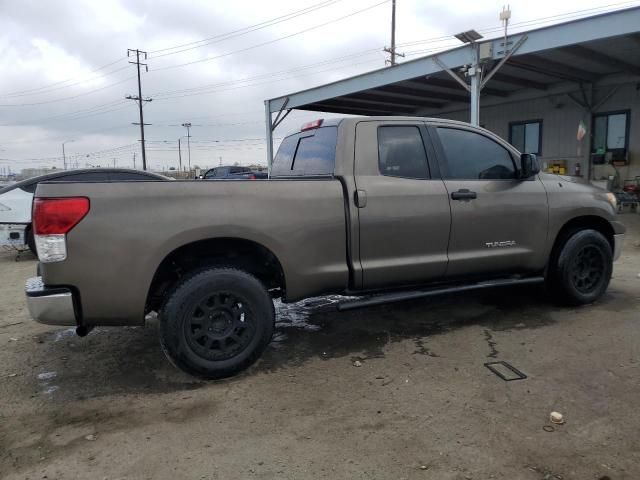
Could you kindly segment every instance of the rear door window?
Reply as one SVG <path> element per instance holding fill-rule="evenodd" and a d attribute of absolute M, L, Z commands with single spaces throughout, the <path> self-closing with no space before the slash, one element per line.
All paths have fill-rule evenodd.
<path fill-rule="evenodd" d="M 418 127 L 414 126 L 383 126 L 378 128 L 378 152 L 379 170 L 381 175 L 406 178 L 425 179 L 429 178 L 427 158 L 422 136 Z"/>
<path fill-rule="evenodd" d="M 337 138 L 337 127 L 324 127 L 315 130 L 297 133 L 284 139 L 274 160 L 272 171 L 272 176 L 301 176 L 330 175 L 334 174 Z"/>

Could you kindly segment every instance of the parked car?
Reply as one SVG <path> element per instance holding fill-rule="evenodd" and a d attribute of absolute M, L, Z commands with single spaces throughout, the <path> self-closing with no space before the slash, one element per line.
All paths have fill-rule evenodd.
<path fill-rule="evenodd" d="M 208 170 L 202 175 L 202 179 L 209 180 L 219 180 L 242 179 L 255 180 L 268 178 L 268 175 L 266 171 L 256 171 L 248 167 L 236 166 L 219 166 Z"/>
<path fill-rule="evenodd" d="M 595 302 L 608 288 L 613 262 L 620 254 L 625 228 L 616 218 L 615 195 L 572 178 L 540 172 L 535 155 L 521 153 L 489 131 L 451 120 L 408 117 L 363 117 L 311 123 L 282 140 L 268 180 L 259 182 L 169 182 L 145 183 L 39 184 L 34 202 L 34 233 L 41 266 L 41 277 L 34 277 L 25 287 L 30 314 L 41 323 L 76 326 L 81 336 L 97 325 L 141 325 L 149 312 L 158 311 L 161 346 L 173 363 L 190 373 L 210 379 L 234 375 L 257 360 L 270 341 L 274 328 L 274 297 L 288 303 L 332 292 L 365 297 L 338 304 L 344 309 L 458 291 L 546 282 L 551 293 L 570 305 Z"/>
<path fill-rule="evenodd" d="M 32 199 L 37 186 L 42 182 L 87 182 L 168 180 L 168 178 L 158 174 L 130 169 L 97 168 L 89 169 L 65 170 L 31 178 L 0 188 L 0 245 L 27 246 L 36 254 L 31 223 Z"/>

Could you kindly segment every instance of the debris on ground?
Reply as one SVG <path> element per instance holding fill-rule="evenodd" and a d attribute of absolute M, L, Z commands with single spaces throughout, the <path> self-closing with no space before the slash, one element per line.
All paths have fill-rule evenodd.
<path fill-rule="evenodd" d="M 357 367 L 361 367 L 362 366 L 362 362 L 358 360 L 356 360 L 353 362 L 353 366 Z"/>
<path fill-rule="evenodd" d="M 97 435 L 93 434 L 90 434 L 85 436 L 85 440 L 90 441 L 95 441 L 97 439 Z"/>
<path fill-rule="evenodd" d="M 564 422 L 563 416 L 561 413 L 557 412 L 553 411 L 555 412 L 551 412 L 550 417 L 550 421 L 555 424 L 563 424 Z"/>

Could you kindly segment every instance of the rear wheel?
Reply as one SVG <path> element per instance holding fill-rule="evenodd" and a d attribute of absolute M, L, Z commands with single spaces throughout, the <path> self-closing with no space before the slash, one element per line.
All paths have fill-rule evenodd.
<path fill-rule="evenodd" d="M 613 257 L 610 244 L 600 232 L 590 229 L 585 229 L 569 234 L 562 245 L 551 258 L 547 280 L 548 285 L 553 295 L 562 302 L 573 305 L 592 303 L 602 296 L 607 288 L 611 277 L 613 265 Z"/>
<path fill-rule="evenodd" d="M 272 300 L 262 283 L 254 276 L 234 268 L 212 268 L 192 274 L 181 282 L 168 297 L 160 311 L 160 339 L 164 352 L 175 365 L 190 374 L 209 379 L 224 378 L 235 374 L 248 367 L 256 361 L 269 343 L 273 333 L 275 313 Z"/>

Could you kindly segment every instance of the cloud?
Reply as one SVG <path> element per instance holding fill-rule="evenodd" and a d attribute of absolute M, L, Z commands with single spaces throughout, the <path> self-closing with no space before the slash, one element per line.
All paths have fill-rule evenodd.
<path fill-rule="evenodd" d="M 23 0 L 19 2 L 4 2 L 0 26 L 0 105 L 17 105 L 0 107 L 0 159 L 0 166 L 10 165 L 13 170 L 36 165 L 63 165 L 61 160 L 36 160 L 61 156 L 61 142 L 75 140 L 66 147 L 69 156 L 88 163 L 92 153 L 124 145 L 135 145 L 112 155 L 119 165 L 131 164 L 139 135 L 136 103 L 123 99 L 127 94 L 138 94 L 134 66 L 127 63 L 126 48 L 139 48 L 150 52 L 224 34 L 320 3 L 321 0 L 237 1 L 102 0 L 98 2 Z M 149 73 L 143 75 L 143 95 L 154 94 L 154 100 L 144 105 L 147 138 L 151 166 L 161 169 L 177 164 L 177 138 L 187 133 L 179 125 L 186 121 L 192 122 L 192 162 L 205 166 L 225 162 L 265 162 L 265 148 L 259 141 L 225 142 L 219 141 L 264 138 L 263 100 L 385 66 L 381 48 L 389 43 L 390 2 L 342 20 L 337 18 L 374 5 L 382 0 L 340 0 L 307 14 L 265 28 L 164 57 L 149 55 Z M 503 4 L 465 0 L 452 1 L 398 0 L 398 44 L 444 36 L 470 28 L 499 27 L 498 14 Z M 514 22 L 595 6 L 598 2 L 585 0 L 564 2 L 513 0 Z M 318 115 L 311 112 L 294 112 L 277 131 L 277 137 Z M 405 50 L 418 50 L 457 44 L 455 40 L 406 46 Z M 305 33 L 259 47 L 251 47 L 308 29 Z M 170 69 L 164 67 L 211 58 L 219 58 Z M 315 64 L 319 65 L 283 74 L 275 73 Z M 217 85 L 204 89 L 187 91 L 206 85 Z M 351 55 L 339 61 L 327 62 Z"/>

